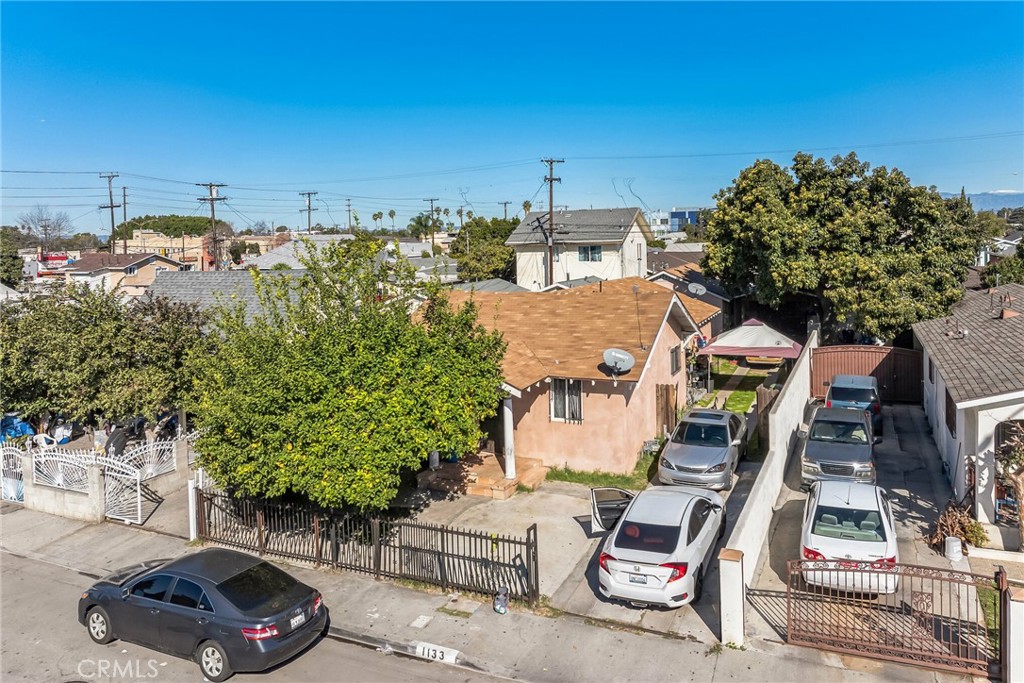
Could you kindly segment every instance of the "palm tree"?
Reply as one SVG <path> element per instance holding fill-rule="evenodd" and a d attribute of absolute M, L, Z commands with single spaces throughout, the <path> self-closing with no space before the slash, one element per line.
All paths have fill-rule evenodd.
<path fill-rule="evenodd" d="M 524 216 L 530 212 L 532 208 L 532 204 L 530 200 L 525 200 L 522 205 L 522 207 L 524 212 Z"/>
<path fill-rule="evenodd" d="M 464 212 L 462 207 L 461 207 L 456 210 L 456 214 L 460 221 L 460 233 L 463 227 L 463 216 Z"/>
<path fill-rule="evenodd" d="M 442 212 L 445 219 L 445 225 L 446 231 L 450 231 L 451 225 L 450 221 L 448 220 L 450 215 L 450 211 L 448 208 L 444 208 Z"/>
<path fill-rule="evenodd" d="M 395 224 L 396 210 L 392 209 L 388 211 L 388 215 L 392 222 L 392 229 L 394 230 L 395 228 Z"/>
<path fill-rule="evenodd" d="M 382 221 L 383 215 L 384 215 L 382 211 L 379 211 L 372 214 L 372 219 L 377 227 L 383 227 L 378 224 Z"/>

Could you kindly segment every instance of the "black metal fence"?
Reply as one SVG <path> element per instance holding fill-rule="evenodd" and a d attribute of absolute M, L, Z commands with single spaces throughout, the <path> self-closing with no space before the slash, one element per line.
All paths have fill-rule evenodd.
<path fill-rule="evenodd" d="M 492 595 L 502 586 L 508 588 L 510 597 L 535 606 L 539 597 L 539 577 L 536 523 L 529 527 L 524 538 L 453 528 L 440 525 L 392 519 L 379 515 L 344 514 L 308 506 L 236 498 L 221 492 L 196 489 L 198 535 L 201 539 L 267 555 L 306 561 L 321 565 L 366 573 L 378 578 L 386 577 L 413 580 L 442 587 Z"/>

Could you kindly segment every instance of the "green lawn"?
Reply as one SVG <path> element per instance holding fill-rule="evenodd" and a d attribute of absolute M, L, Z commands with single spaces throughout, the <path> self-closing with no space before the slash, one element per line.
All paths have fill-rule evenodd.
<path fill-rule="evenodd" d="M 658 454 L 644 454 L 639 460 L 632 474 L 617 474 L 602 472 L 579 471 L 570 468 L 554 467 L 550 469 L 546 476 L 547 480 L 577 483 L 592 487 L 612 487 L 630 490 L 640 490 L 645 489 L 657 470 L 657 460 Z"/>
<path fill-rule="evenodd" d="M 756 399 L 756 388 L 764 382 L 765 376 L 748 374 L 741 379 L 738 386 L 728 397 L 725 404 L 725 409 L 741 414 L 746 413 L 753 404 Z"/>
<path fill-rule="evenodd" d="M 991 646 L 994 650 L 998 650 L 1000 639 L 1000 596 L 998 591 L 989 587 L 977 585 L 977 597 L 985 618 L 987 633 Z"/>

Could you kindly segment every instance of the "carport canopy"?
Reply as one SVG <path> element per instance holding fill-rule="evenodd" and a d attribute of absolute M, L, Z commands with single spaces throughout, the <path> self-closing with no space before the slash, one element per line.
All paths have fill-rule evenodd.
<path fill-rule="evenodd" d="M 794 359 L 799 356 L 802 346 L 759 320 L 751 318 L 738 327 L 724 332 L 716 337 L 702 349 L 698 351 L 698 355 L 735 356 L 758 356 Z"/>

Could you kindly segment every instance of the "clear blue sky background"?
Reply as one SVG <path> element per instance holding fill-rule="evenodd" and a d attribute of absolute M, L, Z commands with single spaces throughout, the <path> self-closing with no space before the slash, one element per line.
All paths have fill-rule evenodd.
<path fill-rule="evenodd" d="M 257 220 L 303 225 L 301 190 L 319 191 L 315 220 L 344 225 L 346 197 L 367 224 L 373 211 L 396 209 L 400 227 L 433 196 L 452 211 L 462 204 L 480 214 L 501 215 L 504 200 L 514 214 L 528 198 L 536 208 L 546 204 L 541 157 L 563 158 L 554 203 L 579 208 L 645 204 L 653 209 L 713 205 L 712 196 L 759 156 L 786 164 L 798 148 L 827 156 L 853 150 L 873 165 L 899 166 L 915 183 L 971 192 L 1024 189 L 1024 3 L 720 3 L 716 4 L 634 3 L 43 3 L 3 2 L 1 7 L 3 224 L 39 203 L 69 213 L 79 230 L 109 233 L 103 170 L 121 173 L 114 187 L 128 186 L 128 214 L 205 212 L 195 182 L 227 182 L 224 215 L 240 229 Z M 24 170 L 88 172 L 80 175 L 11 173 Z"/>

